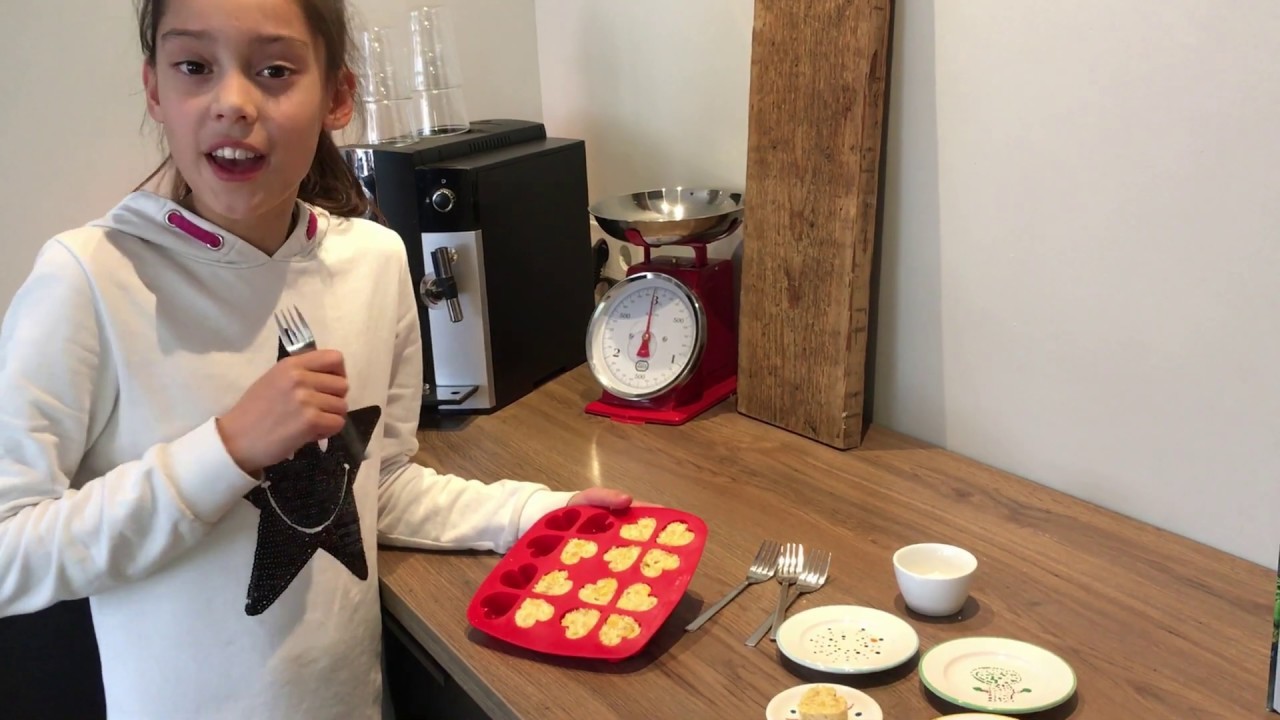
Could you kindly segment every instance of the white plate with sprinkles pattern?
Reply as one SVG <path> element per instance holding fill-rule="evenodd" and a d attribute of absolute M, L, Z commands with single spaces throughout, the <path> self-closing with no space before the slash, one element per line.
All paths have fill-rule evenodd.
<path fill-rule="evenodd" d="M 800 665 L 823 672 L 843 674 L 864 674 L 889 670 L 910 660 L 919 649 L 919 636 L 909 624 L 897 616 L 873 608 L 851 605 L 831 605 L 813 608 L 799 613 L 785 620 L 777 632 L 777 645 L 784 655 Z"/>

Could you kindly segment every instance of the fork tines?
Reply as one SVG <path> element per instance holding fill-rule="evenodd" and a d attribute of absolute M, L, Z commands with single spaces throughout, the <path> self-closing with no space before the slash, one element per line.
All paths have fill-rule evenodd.
<path fill-rule="evenodd" d="M 282 318 L 282 311 L 273 312 L 273 318 L 277 326 L 279 336 L 286 346 L 292 346 L 295 342 L 290 329 Z"/>
<path fill-rule="evenodd" d="M 290 308 L 276 311 L 273 315 L 278 331 L 278 335 L 285 346 L 288 353 L 293 354 L 313 347 L 315 342 L 313 333 L 308 323 L 298 307 L 295 305 Z"/>
<path fill-rule="evenodd" d="M 758 572 L 766 572 L 771 576 L 776 571 L 777 563 L 777 558 L 781 550 L 781 546 L 777 541 L 771 540 L 763 540 L 752 563 L 752 569 Z"/>
<path fill-rule="evenodd" d="M 302 342 L 314 342 L 314 336 L 306 319 L 298 307 L 295 304 L 291 310 L 296 314 L 297 318 L 296 328 L 298 328 Z"/>

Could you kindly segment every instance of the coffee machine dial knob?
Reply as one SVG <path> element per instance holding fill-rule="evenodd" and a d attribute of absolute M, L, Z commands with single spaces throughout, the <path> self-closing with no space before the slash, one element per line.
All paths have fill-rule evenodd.
<path fill-rule="evenodd" d="M 432 195 L 430 201 L 435 210 L 442 213 L 448 212 L 452 210 L 456 201 L 456 196 L 454 192 L 446 188 L 442 188 L 436 190 Z"/>

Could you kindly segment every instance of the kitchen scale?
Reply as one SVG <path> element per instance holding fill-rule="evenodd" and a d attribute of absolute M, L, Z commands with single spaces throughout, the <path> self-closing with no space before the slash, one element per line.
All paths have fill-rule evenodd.
<path fill-rule="evenodd" d="M 643 248 L 643 261 L 629 267 L 625 278 L 603 295 L 588 323 L 586 356 L 589 367 L 603 390 L 600 398 L 587 404 L 585 412 L 623 422 L 680 425 L 729 397 L 736 391 L 737 345 L 733 261 L 726 259 L 708 260 L 707 245 L 731 235 L 743 222 L 743 193 L 676 187 L 623 195 L 598 202 L 588 209 L 602 229 L 614 238 Z M 652 256 L 652 248 L 675 245 L 691 247 L 694 257 Z"/>

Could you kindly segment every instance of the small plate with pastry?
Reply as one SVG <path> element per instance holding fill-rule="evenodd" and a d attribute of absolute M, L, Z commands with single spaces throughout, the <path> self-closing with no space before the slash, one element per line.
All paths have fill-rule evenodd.
<path fill-rule="evenodd" d="M 557 510 L 541 518 L 499 561 L 474 594 L 467 612 L 468 622 L 477 629 L 516 646 L 553 655 L 611 660 L 622 660 L 640 651 L 679 603 L 700 560 L 707 537 L 707 526 L 700 518 L 675 509 L 658 507 L 633 507 L 618 511 L 579 506 Z"/>
<path fill-rule="evenodd" d="M 850 687 L 825 683 L 799 685 L 785 690 L 774 697 L 767 706 L 765 714 L 766 720 L 883 720 L 883 713 L 877 702 L 864 692 Z"/>

